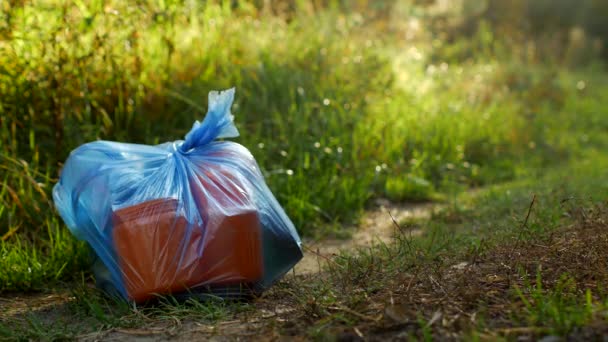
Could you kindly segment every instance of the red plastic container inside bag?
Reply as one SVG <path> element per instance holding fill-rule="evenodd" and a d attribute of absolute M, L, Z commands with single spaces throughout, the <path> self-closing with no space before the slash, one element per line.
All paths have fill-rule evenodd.
<path fill-rule="evenodd" d="M 173 294 L 178 298 L 191 298 L 188 289 L 193 288 L 192 295 L 208 292 L 224 297 L 247 296 L 266 290 L 282 277 L 302 258 L 301 241 L 293 224 L 268 187 L 253 156 L 245 147 L 234 142 L 218 140 L 240 136 L 231 111 L 234 98 L 234 88 L 219 92 L 210 92 L 208 98 L 209 108 L 203 122 L 196 121 L 183 139 L 151 146 L 138 144 L 103 141 L 89 142 L 72 151 L 62 170 L 60 179 L 53 189 L 53 197 L 57 210 L 72 233 L 79 239 L 87 242 L 96 254 L 94 271 L 100 287 L 127 300 L 143 301 L 156 295 Z"/>
<path fill-rule="evenodd" d="M 263 277 L 263 265 L 261 239 L 261 229 L 257 211 L 251 202 L 243 184 L 227 173 L 217 170 L 209 170 L 190 181 L 192 194 L 203 219 L 203 227 L 189 224 L 184 217 L 177 214 L 177 199 L 162 199 L 147 202 L 116 211 L 113 216 L 114 224 L 113 238 L 128 296 L 133 300 L 139 302 L 150 298 L 158 293 L 162 294 L 180 292 L 190 288 L 205 285 L 227 285 L 256 282 Z"/>
<path fill-rule="evenodd" d="M 195 180 L 191 180 L 191 188 L 194 199 L 201 211 L 203 218 L 206 223 L 206 232 L 201 262 L 204 270 L 203 277 L 208 284 L 227 284 L 250 283 L 260 280 L 263 275 L 262 234 L 257 210 L 251 201 L 243 183 L 228 173 L 216 168 L 211 168 L 199 174 Z"/>
<path fill-rule="evenodd" d="M 127 293 L 130 299 L 139 302 L 150 298 L 157 294 L 177 292 L 195 285 L 201 272 L 199 250 L 203 242 L 203 227 L 189 225 L 184 217 L 176 213 L 178 200 L 172 199 L 160 199 L 121 209 L 115 212 L 113 216 L 114 227 L 113 232 L 113 239 Z"/>

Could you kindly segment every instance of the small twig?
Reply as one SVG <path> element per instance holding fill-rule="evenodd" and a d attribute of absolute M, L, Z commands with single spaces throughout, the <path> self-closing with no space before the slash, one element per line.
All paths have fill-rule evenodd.
<path fill-rule="evenodd" d="M 410 296 L 410 294 L 411 286 L 414 281 L 420 279 L 418 278 L 420 270 L 421 269 L 416 268 L 414 272 L 413 276 L 408 283 L 407 287 L 405 291 L 408 296 Z"/>
<path fill-rule="evenodd" d="M 354 330 L 357 335 L 361 338 L 362 338 L 363 340 L 364 336 L 360 330 L 356 327 L 354 327 Z"/>
<path fill-rule="evenodd" d="M 436 322 L 443 316 L 441 312 L 439 310 L 435 312 L 432 317 L 426 324 L 427 329 L 429 327 L 430 327 Z"/>
<path fill-rule="evenodd" d="M 388 211 L 387 211 L 391 219 L 394 226 L 399 233 L 402 233 L 402 227 L 398 224 L 396 220 L 390 211 L 389 209 Z"/>
<path fill-rule="evenodd" d="M 510 328 L 503 328 L 490 331 L 488 332 L 492 333 L 496 333 L 504 335 L 518 334 L 535 333 L 540 333 L 545 332 L 549 329 L 541 327 L 540 327 L 514 327 Z"/>
<path fill-rule="evenodd" d="M 519 233 L 513 249 L 512 248 L 511 254 L 513 253 L 515 249 L 519 246 L 519 242 L 521 241 L 523 233 L 525 228 L 526 230 L 529 229 L 528 225 L 528 221 L 530 217 L 533 207 L 536 201 L 536 194 L 534 194 L 529 206 L 526 216 L 524 220 L 524 221 L 520 227 Z"/>
<path fill-rule="evenodd" d="M 324 259 L 329 263 L 330 262 L 337 266 L 341 268 L 343 268 L 343 266 L 334 261 L 332 258 L 322 255 L 320 252 L 312 250 L 312 249 L 304 245 L 301 246 L 307 251 L 315 255 Z"/>
<path fill-rule="evenodd" d="M 447 299 L 448 298 L 450 297 L 446 290 L 441 285 L 439 282 L 430 275 L 429 276 L 429 280 L 433 283 L 443 292 Z"/>
<path fill-rule="evenodd" d="M 411 254 L 412 250 L 411 239 L 404 235 L 406 234 L 403 233 L 403 229 L 396 220 L 390 211 L 388 211 L 388 213 L 394 225 L 397 229 L 398 232 L 402 235 L 405 240 L 408 247 L 408 249 L 410 252 Z"/>
<path fill-rule="evenodd" d="M 347 313 L 351 314 L 360 318 L 364 320 L 375 322 L 379 321 L 382 318 L 375 318 L 355 311 L 347 307 L 341 305 L 339 306 L 335 306 L 329 307 L 329 309 L 346 312 Z"/>
<path fill-rule="evenodd" d="M 165 329 L 152 329 L 154 328 L 146 329 L 125 329 L 117 328 L 113 331 L 120 333 L 133 336 L 143 336 L 154 335 L 165 334 Z"/>
<path fill-rule="evenodd" d="M 570 197 L 563 198 L 560 202 L 560 206 L 567 202 L 575 199 L 575 197 L 574 196 L 570 196 Z"/>
<path fill-rule="evenodd" d="M 316 273 L 320 274 L 322 270 L 322 268 L 321 261 L 319 257 L 316 258 L 318 268 L 318 272 Z M 315 255 L 319 256 L 320 254 L 320 249 L 317 247 Z"/>
<path fill-rule="evenodd" d="M 533 208 L 534 203 L 535 205 L 536 198 L 536 194 L 534 194 L 531 202 L 530 203 L 524 222 L 521 228 L 528 228 L 527 224 Z"/>
<path fill-rule="evenodd" d="M 17 225 L 12 228 L 0 238 L 1 241 L 5 241 L 12 236 L 18 231 L 21 226 L 22 225 Z"/>

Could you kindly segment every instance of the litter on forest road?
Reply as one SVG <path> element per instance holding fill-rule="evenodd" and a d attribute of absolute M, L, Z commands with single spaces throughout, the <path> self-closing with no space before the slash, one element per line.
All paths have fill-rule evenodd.
<path fill-rule="evenodd" d="M 197 121 L 185 139 L 153 146 L 105 141 L 96 141 L 82 145 L 71 153 L 53 190 L 55 204 L 61 216 L 73 234 L 90 245 L 97 258 L 93 268 L 98 286 L 108 292 L 139 303 L 161 295 L 189 296 L 198 293 L 226 296 L 256 295 L 267 289 L 290 270 L 302 258 L 301 241 L 294 226 L 267 186 L 256 162 L 250 152 L 240 144 L 216 139 L 237 137 L 239 133 L 234 124 L 230 110 L 234 97 L 234 88 L 220 92 L 210 92 L 208 112 L 202 123 Z"/>

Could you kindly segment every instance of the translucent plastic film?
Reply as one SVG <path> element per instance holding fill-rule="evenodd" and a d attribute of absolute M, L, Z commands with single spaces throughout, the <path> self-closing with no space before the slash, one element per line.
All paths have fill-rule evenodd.
<path fill-rule="evenodd" d="M 173 294 L 201 290 L 229 288 L 246 288 L 255 293 L 265 290 L 285 274 L 302 258 L 301 241 L 293 225 L 266 185 L 257 164 L 248 149 L 236 143 L 215 139 L 239 136 L 230 111 L 235 89 L 209 93 L 209 111 L 202 123 L 197 122 L 183 140 L 152 146 L 101 141 L 92 142 L 81 146 L 72 152 L 65 164 L 59 181 L 53 189 L 53 197 L 60 215 L 75 236 L 88 242 L 97 256 L 96 276 L 104 288 L 110 287 L 126 299 L 141 302 L 160 294 Z"/>

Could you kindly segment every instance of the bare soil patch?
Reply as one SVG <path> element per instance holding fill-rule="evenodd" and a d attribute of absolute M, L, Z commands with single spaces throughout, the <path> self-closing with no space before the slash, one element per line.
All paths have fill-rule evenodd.
<path fill-rule="evenodd" d="M 319 273 L 326 264 L 330 258 L 338 254 L 343 250 L 353 250 L 360 247 L 368 247 L 380 243 L 389 244 L 393 238 L 396 231 L 395 226 L 393 221 L 400 222 L 406 219 L 417 218 L 421 219 L 429 218 L 433 209 L 438 205 L 434 203 L 393 203 L 389 201 L 380 199 L 376 201 L 377 207 L 365 213 L 358 227 L 353 227 L 354 232 L 351 238 L 347 239 L 327 239 L 319 241 L 304 240 L 303 243 L 305 248 L 304 257 L 293 270 L 296 275 Z M 414 236 L 420 234 L 422 231 L 414 231 L 409 233 Z"/>

